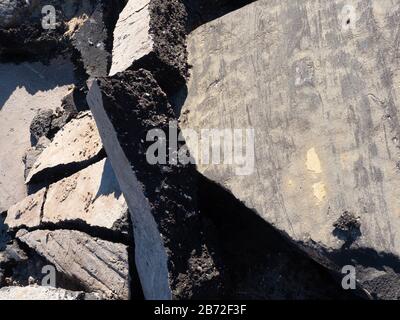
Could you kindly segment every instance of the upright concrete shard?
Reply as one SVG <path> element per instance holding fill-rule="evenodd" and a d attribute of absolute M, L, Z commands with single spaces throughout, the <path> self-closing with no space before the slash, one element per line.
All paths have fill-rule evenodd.
<path fill-rule="evenodd" d="M 183 106 L 180 119 L 183 130 L 192 129 L 199 133 L 203 129 L 255 129 L 254 168 L 248 175 L 236 175 L 236 166 L 207 164 L 197 155 L 198 171 L 227 188 L 236 197 L 281 231 L 318 261 L 339 272 L 344 265 L 356 265 L 358 282 L 376 298 L 395 299 L 399 297 L 400 270 L 400 245 L 399 194 L 400 190 L 399 151 L 400 132 L 399 119 L 400 70 L 398 18 L 400 10 L 398 1 L 386 0 L 356 1 L 324 1 L 260 0 L 198 28 L 190 35 L 188 40 L 189 64 L 193 66 L 189 83 L 187 98 Z M 187 138 L 190 151 L 196 156 L 197 145 Z"/>
<path fill-rule="evenodd" d="M 179 86 L 184 84 L 187 71 L 185 42 L 186 36 L 185 30 L 186 18 L 186 12 L 185 7 L 180 0 L 129 0 L 127 4 L 121 13 L 114 31 L 114 40 L 112 62 L 110 73 L 111 76 L 128 69 L 144 68 L 153 72 L 160 85 L 166 90 L 176 90 Z"/>
<path fill-rule="evenodd" d="M 143 70 L 134 72 L 126 72 L 111 78 L 102 78 L 91 82 L 88 98 L 88 102 L 94 116 L 108 156 L 111 162 L 130 211 L 134 230 L 135 246 L 135 259 L 145 298 L 150 299 L 167 299 L 214 298 L 220 295 L 222 273 L 218 265 L 213 246 L 209 242 L 206 235 L 207 231 L 196 207 L 195 174 L 193 166 L 169 163 L 170 156 L 163 164 L 152 165 L 147 161 L 146 152 L 155 141 L 147 141 L 147 135 L 151 129 L 157 128 L 169 135 L 169 122 L 175 118 L 165 95 L 149 71 Z"/>

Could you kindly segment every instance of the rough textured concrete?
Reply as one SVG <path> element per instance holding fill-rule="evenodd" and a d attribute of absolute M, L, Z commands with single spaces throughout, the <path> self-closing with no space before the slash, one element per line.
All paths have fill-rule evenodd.
<path fill-rule="evenodd" d="M 273 1 L 260 0 L 198 28 L 188 38 L 189 63 L 193 66 L 188 88 L 188 95 L 181 112 L 181 127 L 199 130 L 206 128 L 255 128 L 255 171 L 249 176 L 237 176 L 230 165 L 204 165 L 197 159 L 200 172 L 227 188 L 240 200 L 302 247 L 317 260 L 337 270 L 346 264 L 355 264 L 359 272 L 359 282 L 377 298 L 398 298 L 400 241 L 399 198 L 399 135 L 398 112 L 400 88 L 398 19 L 400 8 L 397 1 L 352 1 L 355 16 L 347 14 L 342 1 Z M 359 233 L 356 238 L 342 237 L 336 227 L 344 224 L 339 218 L 347 211 L 359 222 Z M 190 149 L 196 148 L 188 139 Z"/>
<path fill-rule="evenodd" d="M 103 160 L 77 173 L 50 186 L 47 193 L 47 198 L 43 208 L 43 217 L 42 222 L 57 224 L 68 221 L 80 221 L 90 226 L 97 227 L 102 227 L 115 230 L 120 227 L 119 222 L 127 220 L 128 212 L 128 208 L 120 189 L 112 168 L 108 160 Z"/>
<path fill-rule="evenodd" d="M 10 229 L 30 228 L 29 229 L 40 227 L 42 224 L 63 225 L 67 223 L 83 224 L 87 227 L 100 227 L 119 232 L 122 231 L 126 232 L 128 215 L 128 207 L 122 194 L 110 163 L 105 159 L 84 169 L 69 177 L 63 179 L 29 196 L 9 209 L 7 215 L 5 222 Z"/>
<path fill-rule="evenodd" d="M 121 13 L 114 32 L 114 42 L 112 66 L 111 65 L 110 75 L 127 70 L 135 61 L 152 52 L 153 46 L 153 41 L 149 32 L 150 26 L 150 15 L 148 7 L 150 0 L 140 0 L 138 1 L 129 1 L 127 5 Z"/>
<path fill-rule="evenodd" d="M 42 212 L 46 197 L 47 189 L 43 189 L 38 192 L 34 194 L 29 196 L 20 202 L 10 208 L 7 212 L 7 216 L 5 222 L 10 229 L 21 228 L 21 227 L 30 228 L 38 227 L 40 225 L 41 221 Z"/>
<path fill-rule="evenodd" d="M 168 123 L 175 118 L 165 95 L 149 72 L 144 70 L 116 75 L 112 78 L 103 78 L 90 84 L 88 102 L 95 118 L 106 150 L 130 210 L 135 240 L 135 259 L 144 294 L 147 299 L 163 299 L 216 298 L 220 295 L 222 272 L 214 248 L 207 237 L 208 230 L 200 216 L 196 204 L 195 170 L 192 166 L 168 163 L 164 165 L 152 165 L 147 162 L 146 149 L 154 143 L 145 139 L 149 129 L 159 128 L 168 133 Z"/>
<path fill-rule="evenodd" d="M 29 173 L 26 182 L 28 183 L 42 179 L 50 179 L 64 176 L 77 171 L 82 168 L 98 160 L 101 155 L 102 145 L 94 120 L 89 112 L 83 112 L 65 126 L 62 130 L 57 133 L 52 142 L 41 154 L 32 168 Z"/>
<path fill-rule="evenodd" d="M 111 76 L 128 69 L 136 69 L 141 67 L 152 71 L 158 81 L 163 88 L 167 90 L 174 90 L 184 83 L 187 71 L 185 40 L 186 36 L 185 32 L 186 12 L 184 5 L 178 0 L 130 0 L 121 13 L 114 31 L 114 39 L 112 63 L 110 73 Z"/>
<path fill-rule="evenodd" d="M 18 65 L 10 64 L 0 64 L 0 147 L 2 151 L 0 155 L 0 212 L 7 210 L 10 206 L 23 199 L 27 195 L 25 183 L 23 157 L 26 151 L 31 145 L 29 128 L 32 120 L 38 110 L 45 108 L 55 109 L 61 106 L 61 101 L 68 90 L 68 85 L 74 82 L 73 67 L 69 60 L 57 59 L 47 66 L 40 63 L 26 63 Z"/>
<path fill-rule="evenodd" d="M 101 293 L 105 298 L 114 299 L 129 299 L 129 271 L 127 247 L 124 245 L 110 242 L 91 237 L 84 233 L 76 231 L 62 230 L 51 231 L 43 230 L 39 230 L 29 233 L 24 230 L 20 230 L 17 234 L 17 238 L 53 264 L 59 272 L 83 286 L 87 292 L 92 292 Z"/>
<path fill-rule="evenodd" d="M 36 286 L 29 286 L 25 287 L 5 287 L 0 290 L 0 300 L 84 300 L 86 294 L 83 292 L 75 292 L 57 288 Z"/>

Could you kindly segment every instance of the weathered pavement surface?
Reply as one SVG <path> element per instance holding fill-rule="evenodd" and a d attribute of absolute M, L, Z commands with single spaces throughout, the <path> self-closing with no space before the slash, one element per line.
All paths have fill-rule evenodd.
<path fill-rule="evenodd" d="M 254 171 L 249 175 L 237 176 L 231 166 L 205 165 L 197 158 L 199 172 L 228 189 L 240 200 L 302 247 L 318 261 L 336 270 L 347 264 L 356 265 L 359 280 L 365 289 L 380 298 L 398 298 L 400 294 L 400 236 L 399 201 L 400 181 L 400 130 L 399 123 L 400 65 L 398 20 L 400 9 L 398 1 L 351 1 L 352 7 L 345 7 L 345 1 L 296 1 L 260 0 L 200 27 L 188 37 L 189 64 L 193 66 L 188 86 L 188 95 L 181 112 L 181 127 L 199 130 L 206 128 L 255 128 L 255 154 Z M 194 152 L 195 145 L 188 140 L 189 148 Z"/>
<path fill-rule="evenodd" d="M 61 101 L 68 91 L 68 85 L 74 83 L 73 66 L 69 60 L 59 59 L 46 66 L 40 63 L 24 63 L 19 65 L 11 64 L 0 64 L 0 147 L 1 151 L 0 158 L 0 212 L 7 210 L 10 206 L 23 199 L 27 193 L 25 183 L 23 157 L 25 152 L 31 145 L 31 137 L 29 129 L 32 120 L 39 109 L 55 109 L 61 106 Z"/>
<path fill-rule="evenodd" d="M 24 230 L 20 230 L 17 234 L 18 239 L 36 251 L 54 265 L 59 272 L 63 272 L 66 276 L 79 282 L 86 290 L 103 293 L 104 297 L 118 299 L 128 299 L 130 294 L 129 283 L 129 271 L 127 247 L 122 244 L 114 243 L 91 237 L 84 233 L 78 231 L 64 230 L 49 231 L 45 230 L 37 230 L 29 233 Z"/>

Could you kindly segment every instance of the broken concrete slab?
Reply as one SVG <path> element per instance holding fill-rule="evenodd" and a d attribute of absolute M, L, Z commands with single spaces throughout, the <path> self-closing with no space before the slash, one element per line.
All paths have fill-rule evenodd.
<path fill-rule="evenodd" d="M 168 123 L 174 119 L 174 114 L 165 94 L 160 88 L 150 72 L 145 70 L 139 70 L 135 72 L 128 71 L 111 78 L 102 78 L 91 83 L 88 98 L 88 102 L 95 118 L 106 150 L 130 210 L 135 240 L 135 260 L 145 299 L 165 299 L 214 298 L 221 296 L 223 272 L 216 251 L 207 234 L 208 230 L 199 214 L 196 204 L 195 169 L 188 165 L 173 164 L 153 165 L 146 160 L 146 149 L 154 143 L 147 141 L 146 137 L 149 130 L 156 128 L 168 133 Z"/>
<path fill-rule="evenodd" d="M 78 292 L 70 291 L 59 288 L 46 287 L 38 286 L 29 286 L 25 287 L 5 287 L 0 289 L 0 300 L 85 300 L 86 293 L 82 292 Z"/>
<path fill-rule="evenodd" d="M 318 261 L 338 271 L 347 264 L 356 266 L 359 283 L 375 297 L 393 299 L 399 286 L 400 224 L 398 217 L 400 183 L 398 177 L 399 138 L 398 111 L 400 88 L 399 60 L 393 47 L 389 44 L 395 42 L 396 28 L 395 17 L 400 13 L 398 5 L 392 1 L 353 1 L 349 8 L 340 2 L 286 1 L 272 1 L 260 0 L 198 28 L 190 35 L 188 40 L 189 64 L 193 66 L 188 88 L 188 95 L 181 112 L 181 125 L 183 129 L 192 129 L 199 133 L 205 128 L 255 130 L 254 169 L 249 175 L 235 175 L 235 166 L 203 163 L 195 144 L 187 139 L 190 151 L 196 158 L 199 171 L 229 190 L 241 201 L 282 232 Z M 340 223 L 339 219 L 347 211 L 358 219 L 360 234 L 349 243 L 335 231 Z M 369 281 L 372 277 L 377 281 L 372 286 Z M 389 285 L 393 290 L 385 291 Z"/>
<path fill-rule="evenodd" d="M 41 154 L 38 158 L 35 164 L 30 171 L 26 179 L 26 183 L 36 182 L 42 180 L 52 180 L 63 177 L 67 175 L 75 172 L 99 160 L 103 157 L 103 147 L 93 118 L 90 112 L 83 112 L 65 126 L 57 133 L 52 142 Z"/>
<path fill-rule="evenodd" d="M 46 194 L 47 190 L 45 188 L 34 194 L 29 196 L 20 202 L 13 206 L 9 208 L 5 222 L 9 229 L 13 230 L 19 228 L 32 228 L 40 226 L 41 220 L 43 207 L 46 199 Z"/>
<path fill-rule="evenodd" d="M 76 221 L 81 222 L 92 227 L 101 227 L 116 231 L 121 227 L 120 222 L 127 221 L 128 213 L 128 208 L 110 163 L 107 159 L 101 161 L 86 168 L 71 176 L 51 185 L 48 189 L 46 201 L 43 207 L 43 215 L 42 222 L 45 223 L 57 224 Z"/>
<path fill-rule="evenodd" d="M 112 63 L 110 73 L 111 76 L 128 69 L 134 69 L 143 68 L 152 71 L 159 83 L 164 90 L 171 91 L 175 90 L 180 86 L 184 84 L 187 73 L 185 40 L 186 36 L 185 26 L 186 22 L 186 13 L 185 6 L 178 0 L 130 0 L 121 13 L 114 31 L 114 41 L 112 59 Z"/>
<path fill-rule="evenodd" d="M 23 228 L 30 229 L 49 224 L 61 226 L 67 223 L 84 224 L 80 227 L 98 227 L 121 233 L 127 233 L 128 224 L 128 208 L 119 186 L 112 168 L 108 160 L 104 159 L 84 169 L 69 177 L 63 179 L 29 196 L 9 209 L 7 215 L 5 222 L 11 230 L 14 230 Z"/>
<path fill-rule="evenodd" d="M 41 63 L 5 64 L 0 64 L 0 137 L 0 147 L 2 151 L 0 155 L 0 212 L 6 211 L 10 207 L 27 196 L 27 192 L 25 184 L 23 156 L 31 144 L 29 128 L 36 111 L 45 107 L 53 110 L 61 106 L 61 101 L 68 91 L 68 85 L 74 82 L 73 66 L 69 60 L 60 58 L 52 61 L 47 67 Z"/>
<path fill-rule="evenodd" d="M 129 268 L 127 247 L 125 245 L 106 241 L 91 237 L 84 233 L 78 231 L 64 230 L 49 231 L 47 230 L 37 230 L 30 233 L 24 230 L 20 230 L 15 236 L 21 241 L 49 261 L 61 273 L 70 279 L 77 282 L 88 292 L 101 293 L 106 299 L 129 299 Z"/>

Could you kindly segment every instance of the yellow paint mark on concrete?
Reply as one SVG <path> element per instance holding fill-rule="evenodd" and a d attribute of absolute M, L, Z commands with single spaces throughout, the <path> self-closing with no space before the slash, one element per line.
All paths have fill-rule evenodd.
<path fill-rule="evenodd" d="M 313 185 L 313 191 L 314 195 L 318 200 L 319 203 L 323 201 L 326 197 L 327 194 L 325 184 L 322 182 L 318 182 Z"/>
<path fill-rule="evenodd" d="M 322 173 L 321 165 L 319 157 L 317 153 L 316 152 L 315 148 L 312 148 L 308 150 L 307 154 L 307 158 L 306 165 L 308 170 L 318 174 Z"/>

